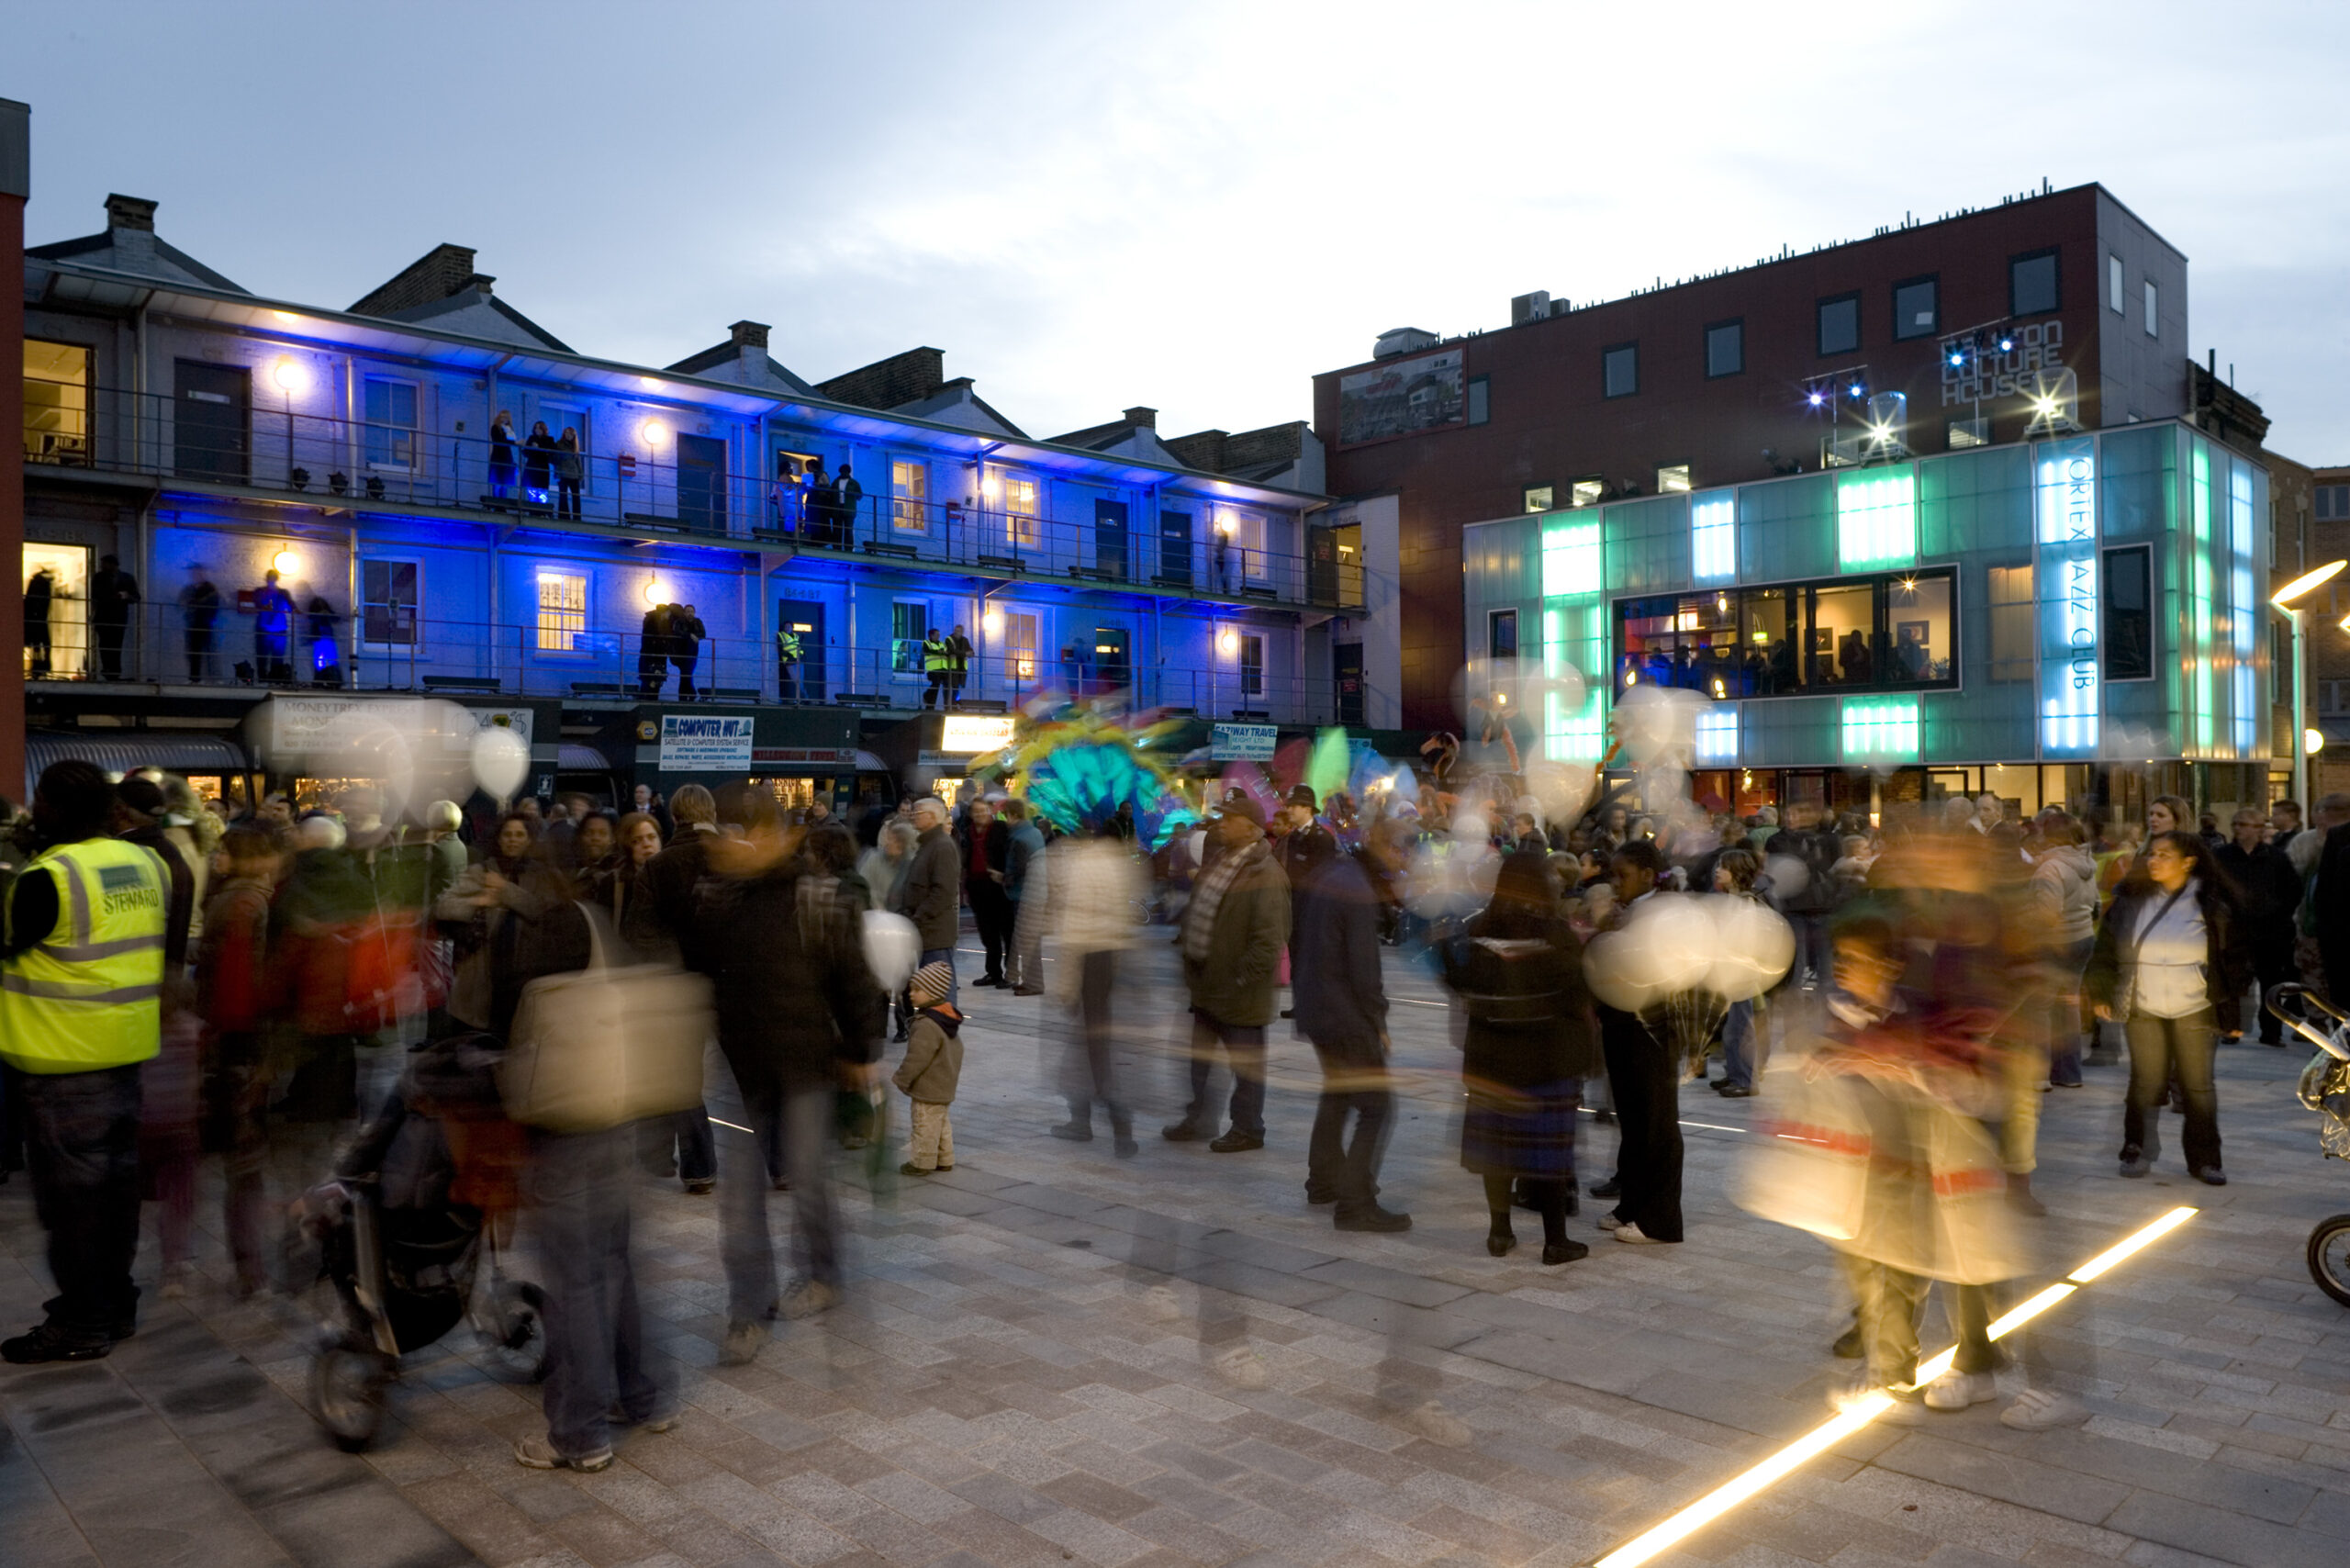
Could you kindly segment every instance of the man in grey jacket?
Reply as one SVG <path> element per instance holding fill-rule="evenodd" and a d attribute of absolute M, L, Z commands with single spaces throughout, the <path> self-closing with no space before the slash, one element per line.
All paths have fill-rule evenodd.
<path fill-rule="evenodd" d="M 1264 1140 L 1265 1030 L 1275 1014 L 1277 962 L 1288 938 L 1292 920 L 1288 883 L 1266 841 L 1263 811 L 1252 799 L 1242 797 L 1225 801 L 1212 813 L 1207 831 L 1220 852 L 1201 877 L 1186 912 L 1180 944 L 1193 1017 L 1190 1074 L 1192 1099 L 1181 1120 L 1162 1129 L 1169 1141 L 1195 1141 L 1208 1136 L 1208 1082 L 1218 1049 L 1228 1058 L 1235 1081 L 1230 1102 L 1232 1127 L 1208 1146 L 1216 1153 L 1261 1149 Z"/>
<path fill-rule="evenodd" d="M 959 920 L 961 870 L 955 840 L 946 829 L 949 814 L 944 802 L 935 797 L 926 797 L 915 802 L 914 821 L 918 834 L 911 866 L 899 890 L 893 909 L 915 924 L 921 945 L 918 968 L 940 961 L 953 970 Z M 947 1001 L 957 1001 L 957 986 L 951 990 Z"/>

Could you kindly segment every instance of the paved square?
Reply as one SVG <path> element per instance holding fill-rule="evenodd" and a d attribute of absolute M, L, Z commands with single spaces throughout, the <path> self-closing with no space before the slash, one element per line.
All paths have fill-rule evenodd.
<path fill-rule="evenodd" d="M 1302 1193 L 1315 1074 L 1305 1046 L 1277 1037 L 1266 1150 L 1224 1157 L 1154 1136 L 1180 1098 L 1163 1047 L 1182 1024 L 1169 950 L 1154 944 L 1120 995 L 1143 1112 L 1139 1159 L 1047 1138 L 1060 1031 L 1047 1002 L 974 990 L 953 1173 L 851 1189 L 853 1299 L 814 1324 L 784 1326 L 752 1367 L 715 1366 L 724 1312 L 714 1203 L 650 1182 L 639 1195 L 639 1266 L 656 1338 L 679 1361 L 688 1419 L 671 1434 L 629 1436 L 612 1470 L 586 1477 L 522 1471 L 508 1449 L 539 1424 L 535 1389 L 500 1381 L 464 1331 L 411 1360 L 372 1452 L 337 1453 L 304 1411 L 308 1346 L 288 1316 L 230 1300 L 214 1186 L 205 1194 L 202 1280 L 183 1302 L 149 1301 L 140 1335 L 97 1364 L 0 1372 L 0 1568 L 86 1564 L 575 1564 L 1179 1568 L 1183 1564 L 1579 1564 L 1608 1551 L 1822 1419 L 1847 1304 L 1824 1246 L 1739 1212 L 1720 1196 L 1752 1106 L 1687 1089 L 1689 1242 L 1675 1249 L 1609 1245 L 1590 1200 L 1571 1227 L 1594 1254 L 1561 1270 L 1485 1256 L 1481 1191 L 1456 1161 L 1457 1056 L 1438 988 L 1400 956 L 1387 961 L 1406 1099 L 1385 1167 L 1385 1201 L 1416 1215 L 1405 1236 L 1340 1236 Z M 2031 1436 L 2001 1428 L 1997 1405 L 1874 1427 L 1659 1560 L 1732 1565 L 2313 1565 L 2350 1562 L 2350 1316 L 2310 1284 L 2301 1247 L 2314 1218 L 2350 1207 L 2350 1167 L 2324 1160 L 2290 1087 L 2305 1054 L 2245 1046 L 2221 1053 L 2221 1122 L 2232 1185 L 2206 1190 L 2170 1165 L 2143 1183 L 2113 1177 L 2122 1070 L 2092 1068 L 2087 1089 L 2048 1095 L 2042 1144 L 2044 1256 L 2058 1272 L 2180 1202 L 2203 1205 L 2199 1219 L 2053 1313 L 2029 1347 L 2095 1409 L 2087 1427 Z M 44 1292 L 39 1234 L 22 1177 L 0 1190 L 0 1324 L 33 1322 Z M 1260 1390 L 1219 1376 L 1211 1359 L 1244 1338 L 1268 1374 Z M 1431 1397 L 1469 1428 L 1465 1447 L 1431 1441 L 1412 1413 Z M 1606 1170 L 1613 1134 L 1584 1118 L 1585 1178 Z"/>

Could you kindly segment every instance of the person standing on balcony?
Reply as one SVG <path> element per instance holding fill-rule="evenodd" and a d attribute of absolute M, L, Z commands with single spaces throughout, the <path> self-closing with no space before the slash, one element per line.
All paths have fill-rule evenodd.
<path fill-rule="evenodd" d="M 934 628 L 927 634 L 922 645 L 923 666 L 927 682 L 923 700 L 923 708 L 945 707 L 952 661 L 951 646 L 945 636 Z"/>
<path fill-rule="evenodd" d="M 55 591 L 55 578 L 47 566 L 41 566 L 28 580 L 24 591 L 24 635 L 26 646 L 30 655 L 29 675 L 37 679 L 50 674 L 51 645 L 50 639 L 50 616 Z"/>
<path fill-rule="evenodd" d="M 968 674 L 969 663 L 976 651 L 962 624 L 957 624 L 949 640 L 950 662 L 948 667 L 949 704 L 960 703 Z"/>
<path fill-rule="evenodd" d="M 856 519 L 862 495 L 861 487 L 855 477 L 850 465 L 845 461 L 840 468 L 835 484 L 834 525 L 834 543 L 838 548 L 850 548 L 853 544 Z"/>
<path fill-rule="evenodd" d="M 697 691 L 694 678 L 700 642 L 707 637 L 706 628 L 699 619 L 695 605 L 669 605 L 670 658 L 679 676 L 678 699 L 682 701 L 696 700 Z"/>
<path fill-rule="evenodd" d="M 542 512 L 547 511 L 553 463 L 556 443 L 543 420 L 534 422 L 532 432 L 525 442 L 523 482 L 525 506 L 530 510 Z"/>
<path fill-rule="evenodd" d="M 294 604 L 291 596 L 280 585 L 280 574 L 274 567 L 265 573 L 263 586 L 252 593 L 255 620 L 255 651 L 260 678 L 263 683 L 290 683 L 292 678 L 289 654 Z"/>
<path fill-rule="evenodd" d="M 666 677 L 671 649 L 671 607 L 662 603 L 648 610 L 641 625 L 638 673 L 639 696 L 647 699 L 658 698 Z"/>
<path fill-rule="evenodd" d="M 135 577 L 120 569 L 118 559 L 113 554 L 101 556 L 101 568 L 91 583 L 92 613 L 104 679 L 120 680 L 123 647 L 133 608 L 141 599 Z"/>
<path fill-rule="evenodd" d="M 811 543 L 829 546 L 832 543 L 832 513 L 836 492 L 821 459 L 811 461 L 805 476 L 802 506 L 803 530 Z"/>
<path fill-rule="evenodd" d="M 779 700 L 786 702 L 797 702 L 801 692 L 799 667 L 804 656 L 804 650 L 798 633 L 788 626 L 778 631 L 776 635 L 779 675 Z"/>
<path fill-rule="evenodd" d="M 579 436 L 576 427 L 566 426 L 556 443 L 553 465 L 558 487 L 557 517 L 577 521 L 581 516 L 580 503 L 584 462 Z"/>
<path fill-rule="evenodd" d="M 494 419 L 490 432 L 490 449 L 488 467 L 489 485 L 493 498 L 502 500 L 509 497 L 516 482 L 516 469 L 512 429 L 512 417 L 509 411 L 500 409 Z"/>
<path fill-rule="evenodd" d="M 189 679 L 192 684 L 202 684 L 209 679 L 211 655 L 214 647 L 215 631 L 222 602 L 219 591 L 209 580 L 204 566 L 196 567 L 195 578 L 179 595 Z"/>

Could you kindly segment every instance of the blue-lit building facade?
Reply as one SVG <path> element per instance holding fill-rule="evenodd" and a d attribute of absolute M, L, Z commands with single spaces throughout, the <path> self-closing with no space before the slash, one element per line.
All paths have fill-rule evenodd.
<path fill-rule="evenodd" d="M 1800 800 L 1886 818 L 1953 794 L 1991 791 L 2023 812 L 2065 803 L 2136 818 L 2148 793 L 2176 792 L 2211 807 L 2268 801 L 2290 773 L 2271 742 L 2290 713 L 2285 622 L 2269 607 L 2268 476 L 2260 465 L 2182 420 L 2158 420 L 1919 458 L 1874 462 L 1745 484 L 1483 522 L 1464 532 L 1464 596 L 1472 681 L 1573 668 L 1589 678 L 1580 705 L 1539 689 L 1526 721 L 1544 756 L 1595 763 L 1608 756 L 1610 707 L 1642 683 L 1700 693 L 1694 762 L 1698 799 L 1740 812 Z"/>
<path fill-rule="evenodd" d="M 442 246 L 346 310 L 258 297 L 161 240 L 151 204 L 115 198 L 105 233 L 27 252 L 27 543 L 23 575 L 44 624 L 25 653 L 35 732 L 104 732 L 126 746 L 161 735 L 248 734 L 247 714 L 265 700 L 423 693 L 532 714 L 538 788 L 565 771 L 672 787 L 656 760 L 663 715 L 732 711 L 755 715 L 755 767 L 790 793 L 849 794 L 856 773 L 951 774 L 933 730 L 891 751 L 878 737 L 934 704 L 1004 711 L 1046 690 L 1283 726 L 1382 721 L 1373 692 L 1392 692 L 1393 536 L 1327 518 L 1319 445 L 1303 426 L 1160 440 L 1149 409 L 1061 438 L 1031 438 L 923 348 L 817 386 L 767 357 L 766 327 L 739 321 L 715 347 L 664 367 L 615 364 L 576 352 L 505 301 L 461 248 Z M 142 596 L 117 633 L 91 594 L 107 554 L 136 577 Z M 667 605 L 692 607 L 694 706 L 686 709 L 676 641 L 646 619 Z M 924 637 L 960 630 L 973 652 L 950 689 L 924 670 Z M 293 600 L 280 655 L 269 570 Z M 207 636 L 199 582 L 220 596 Z"/>

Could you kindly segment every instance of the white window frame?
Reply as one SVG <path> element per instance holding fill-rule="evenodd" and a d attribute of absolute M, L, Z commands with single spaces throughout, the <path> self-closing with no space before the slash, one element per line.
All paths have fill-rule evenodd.
<path fill-rule="evenodd" d="M 2113 313 L 2126 315 L 2126 279 L 2123 261 L 2118 253 L 2108 252 L 2108 286 L 2109 307 Z"/>
<path fill-rule="evenodd" d="M 425 644 L 423 608 L 426 601 L 424 563 L 421 557 L 363 554 L 359 560 L 358 581 L 361 599 L 357 609 L 354 636 L 359 651 L 395 654 L 420 654 Z M 407 643 L 370 641 L 366 638 L 367 609 L 370 604 L 387 601 L 371 600 L 366 594 L 367 569 L 372 566 L 404 566 L 413 568 L 415 576 L 415 599 L 411 609 L 414 623 L 411 640 Z"/>
<path fill-rule="evenodd" d="M 1038 682 L 1040 615 L 1037 611 L 1008 610 L 1004 618 L 1004 670 L 1008 679 L 1022 685 Z"/>
<path fill-rule="evenodd" d="M 934 621 L 934 605 L 925 596 L 892 596 L 890 602 L 892 612 L 892 632 L 890 639 L 890 655 L 888 675 L 892 680 L 924 682 L 928 677 L 922 666 L 922 657 L 918 650 L 932 633 L 938 629 Z M 913 656 L 914 667 L 910 670 L 899 669 L 896 656 L 897 644 L 908 640 L 898 637 L 896 630 L 896 610 L 901 605 L 918 605 L 923 609 L 923 638 L 912 640 L 917 652 Z"/>
<path fill-rule="evenodd" d="M 1243 632 L 1239 634 L 1236 660 L 1237 680 L 1242 697 L 1263 697 L 1267 689 L 1266 637 L 1261 633 Z M 1254 685 L 1251 684 L 1252 650 L 1254 654 Z"/>
<path fill-rule="evenodd" d="M 1043 549 L 1042 513 L 1045 491 L 1043 480 L 1016 472 L 999 470 L 993 476 L 998 488 L 996 501 L 1002 523 L 1004 542 L 1014 550 L 1035 551 Z M 1024 487 L 1026 507 L 1015 503 L 1015 488 Z"/>
<path fill-rule="evenodd" d="M 592 411 L 588 408 L 553 404 L 541 404 L 534 417 L 543 419 L 551 426 L 551 433 L 559 441 L 563 427 L 576 424 L 580 435 L 579 457 L 581 465 L 580 491 L 583 498 L 592 492 L 593 464 L 589 459 L 593 450 Z M 559 489 L 559 477 L 552 472 L 554 465 L 550 459 L 550 486 Z M 551 487 L 550 505 L 554 504 L 555 489 Z"/>
<path fill-rule="evenodd" d="M 2144 281 L 2143 294 L 2144 308 L 2143 330 L 2147 335 L 2159 338 L 2159 292 L 2155 281 L 2150 278 Z"/>
<path fill-rule="evenodd" d="M 892 532 L 898 533 L 927 534 L 928 531 L 928 466 L 923 457 L 903 457 L 889 456 Z M 901 470 L 912 476 L 911 487 L 901 476 Z"/>
<path fill-rule="evenodd" d="M 593 657 L 593 650 L 581 645 L 592 633 L 589 620 L 593 596 L 593 575 L 588 569 L 541 566 L 533 571 L 534 611 L 532 651 L 535 656 L 560 659 L 585 659 Z M 567 605 L 548 605 L 545 589 L 554 581 L 576 582 L 580 586 L 576 609 Z M 577 626 L 565 626 L 560 620 L 550 622 L 550 614 L 558 617 L 576 615 Z M 568 644 L 552 644 L 550 638 L 570 638 Z"/>
<path fill-rule="evenodd" d="M 418 379 L 363 370 L 361 389 L 362 446 L 365 467 L 371 472 L 413 474 L 420 472 L 415 451 L 422 437 L 425 416 L 425 387 Z M 369 419 L 366 409 L 368 385 L 379 382 L 388 386 L 408 388 L 415 398 L 415 422 L 407 426 Z M 405 432 L 409 451 L 408 461 L 377 461 L 369 452 L 378 429 L 389 432 Z"/>
<path fill-rule="evenodd" d="M 1523 512 L 1531 515 L 1555 510 L 1555 487 L 1549 485 L 1523 487 Z"/>
<path fill-rule="evenodd" d="M 1692 489 L 1691 465 L 1684 463 L 1660 465 L 1656 470 L 1656 494 L 1687 494 Z"/>

